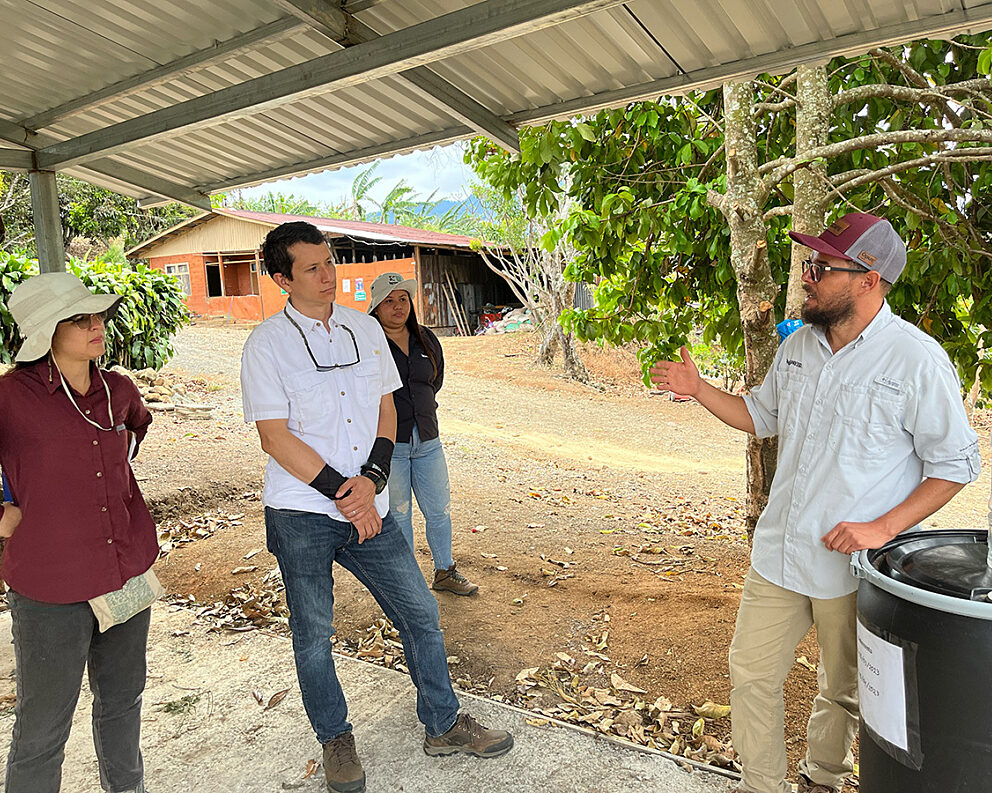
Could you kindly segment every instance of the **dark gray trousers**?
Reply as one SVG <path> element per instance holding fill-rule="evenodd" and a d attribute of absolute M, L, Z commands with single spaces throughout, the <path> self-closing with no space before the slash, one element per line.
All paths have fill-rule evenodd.
<path fill-rule="evenodd" d="M 143 764 L 139 744 L 142 695 L 146 676 L 146 649 L 151 609 L 146 609 L 127 622 L 100 633 L 88 602 L 64 605 L 39 602 L 9 591 L 17 677 L 15 720 L 7 764 L 5 793 L 59 793 L 64 753 L 80 691 L 84 668 L 88 666 L 89 682 L 93 697 L 92 718 L 94 741 L 103 789 L 116 793 L 138 790 L 143 783 Z"/>

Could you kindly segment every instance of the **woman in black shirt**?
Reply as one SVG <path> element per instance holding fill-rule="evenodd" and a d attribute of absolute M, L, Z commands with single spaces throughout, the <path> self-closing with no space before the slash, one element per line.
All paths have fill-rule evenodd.
<path fill-rule="evenodd" d="M 452 532 L 448 470 L 438 431 L 436 394 L 442 386 L 444 370 L 443 350 L 433 332 L 418 323 L 412 303 L 417 284 L 415 279 L 404 279 L 399 273 L 383 273 L 372 284 L 369 311 L 382 325 L 403 384 L 393 395 L 397 413 L 397 433 L 388 483 L 391 512 L 413 548 L 412 507 L 411 494 L 415 495 L 426 522 L 426 535 L 435 567 L 433 589 L 461 595 L 472 595 L 479 589 L 458 572 L 452 557 Z"/>

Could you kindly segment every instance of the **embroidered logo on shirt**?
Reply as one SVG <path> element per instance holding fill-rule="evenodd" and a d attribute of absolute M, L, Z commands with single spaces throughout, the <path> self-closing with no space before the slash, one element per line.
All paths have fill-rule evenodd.
<path fill-rule="evenodd" d="M 858 255 L 857 258 L 859 260 L 870 267 L 873 267 L 877 261 L 877 257 L 872 255 L 863 249 Z"/>
<path fill-rule="evenodd" d="M 803 366 L 802 362 L 796 360 L 790 359 L 786 359 L 786 363 L 790 366 L 794 366 L 798 368 L 802 368 Z"/>
<path fill-rule="evenodd" d="M 874 380 L 874 382 L 898 392 L 902 392 L 902 382 L 885 376 L 879 375 Z"/>

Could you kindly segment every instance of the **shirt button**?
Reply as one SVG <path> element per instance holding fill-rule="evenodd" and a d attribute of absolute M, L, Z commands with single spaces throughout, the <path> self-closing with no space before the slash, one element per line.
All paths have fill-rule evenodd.
<path fill-rule="evenodd" d="M 352 423 L 352 419 L 348 418 L 346 419 L 347 423 Z"/>
<path fill-rule="evenodd" d="M 89 415 L 91 411 L 88 408 L 86 411 L 85 409 L 85 414 L 88 415 Z"/>
<path fill-rule="evenodd" d="M 93 446 L 98 446 L 99 444 L 100 443 L 96 440 L 93 440 L 92 443 Z"/>
<path fill-rule="evenodd" d="M 100 508 L 102 512 L 107 512 L 107 508 L 108 507 L 104 506 Z"/>
<path fill-rule="evenodd" d="M 102 472 L 99 472 L 99 470 L 96 474 L 97 478 L 102 477 Z"/>
<path fill-rule="evenodd" d="M 107 539 L 107 544 L 112 544 L 113 542 L 113 540 L 111 539 Z"/>
<path fill-rule="evenodd" d="M 345 391 L 341 391 L 340 393 L 343 397 L 345 395 Z"/>

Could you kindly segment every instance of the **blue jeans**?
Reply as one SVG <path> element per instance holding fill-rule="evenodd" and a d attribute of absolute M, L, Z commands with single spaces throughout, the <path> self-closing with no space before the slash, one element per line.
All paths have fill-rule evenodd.
<path fill-rule="evenodd" d="M 410 443 L 395 443 L 388 482 L 390 510 L 411 547 L 414 548 L 411 489 L 425 518 L 427 542 L 430 548 L 435 569 L 446 570 L 453 565 L 452 550 L 452 526 L 450 516 L 450 496 L 449 477 L 444 452 L 439 438 L 421 442 L 415 425 Z"/>
<path fill-rule="evenodd" d="M 147 609 L 101 634 L 89 603 L 49 604 L 9 591 L 17 680 L 15 719 L 7 764 L 5 788 L 7 793 L 59 793 L 65 746 L 80 692 L 84 668 L 88 668 L 90 687 L 93 695 L 92 726 L 102 788 L 113 792 L 141 790 L 144 772 L 140 748 L 141 706 L 146 674 L 146 649 L 151 609 Z"/>
<path fill-rule="evenodd" d="M 268 549 L 277 557 L 285 585 L 296 666 L 305 710 L 321 745 L 352 729 L 347 719 L 347 705 L 334 669 L 330 638 L 333 634 L 333 562 L 337 562 L 364 584 L 400 633 L 409 672 L 417 690 L 417 713 L 429 737 L 437 737 L 453 727 L 460 706 L 451 685 L 437 604 L 421 575 L 411 549 L 390 514 L 383 518 L 381 533 L 359 545 L 357 532 L 350 523 L 335 520 L 326 515 L 292 510 L 278 510 L 266 507 L 265 514 Z"/>

